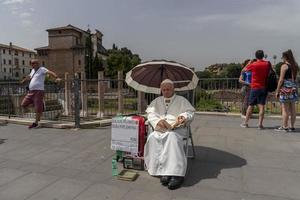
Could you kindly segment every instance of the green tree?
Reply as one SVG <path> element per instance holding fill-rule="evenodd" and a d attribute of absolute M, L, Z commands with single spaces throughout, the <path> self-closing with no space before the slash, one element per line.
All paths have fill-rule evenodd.
<path fill-rule="evenodd" d="M 131 70 L 134 66 L 138 65 L 141 61 L 138 54 L 132 54 L 131 50 L 127 49 L 129 48 L 124 47 L 120 49 L 114 44 L 113 43 L 112 49 L 109 49 L 108 51 L 108 55 L 107 64 L 106 75 L 112 78 L 116 78 L 117 76 L 117 71 L 119 70 L 123 70 L 124 73 L 126 73 Z"/>
<path fill-rule="evenodd" d="M 278 77 L 280 76 L 280 72 L 281 66 L 283 63 L 284 62 L 280 62 L 276 64 L 275 67 L 275 71 Z"/>
<path fill-rule="evenodd" d="M 103 71 L 104 69 L 103 65 L 103 61 L 101 57 L 99 58 L 97 54 L 96 54 L 95 58 L 94 56 L 91 72 L 91 77 L 89 78 L 96 79 L 98 78 L 98 71 Z"/>
<path fill-rule="evenodd" d="M 93 54 L 93 50 L 91 34 L 90 30 L 88 28 L 87 33 L 88 31 L 88 37 L 86 37 L 85 55 L 85 69 L 86 77 L 87 79 L 91 79 L 92 77 Z"/>
<path fill-rule="evenodd" d="M 224 77 L 229 78 L 239 78 L 242 68 L 241 64 L 231 63 L 227 65 L 224 71 L 225 72 Z"/>
<path fill-rule="evenodd" d="M 197 75 L 199 79 L 204 78 L 212 78 L 213 76 L 213 75 L 210 71 L 206 70 L 202 71 L 197 71 L 196 74 Z"/>

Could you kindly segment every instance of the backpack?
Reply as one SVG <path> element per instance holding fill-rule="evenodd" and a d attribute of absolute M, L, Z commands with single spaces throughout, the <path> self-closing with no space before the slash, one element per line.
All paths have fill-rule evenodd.
<path fill-rule="evenodd" d="M 274 92 L 277 88 L 277 76 L 274 70 L 272 69 L 271 64 L 270 62 L 270 70 L 268 76 L 266 85 L 267 91 L 268 92 Z"/>

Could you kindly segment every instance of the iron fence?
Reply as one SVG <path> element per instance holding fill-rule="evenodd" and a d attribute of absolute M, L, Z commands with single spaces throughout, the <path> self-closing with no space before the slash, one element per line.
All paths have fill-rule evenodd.
<path fill-rule="evenodd" d="M 196 104 L 195 106 L 197 110 L 202 111 L 230 112 L 241 112 L 242 102 L 244 101 L 243 96 L 241 92 L 241 88 L 242 86 L 239 82 L 237 78 L 222 78 L 216 79 L 210 78 L 212 79 L 200 79 L 197 87 L 195 91 L 195 100 Z M 280 104 L 276 98 L 274 92 L 268 94 L 266 105 L 266 113 L 271 114 L 280 114 L 281 112 Z M 299 103 L 296 104 L 297 111 L 300 111 Z M 254 108 L 254 112 L 258 112 L 258 108 Z M 298 80 L 298 86 L 300 81 Z"/>
<path fill-rule="evenodd" d="M 59 121 L 67 121 L 76 122 L 77 126 L 83 121 L 107 118 L 119 114 L 131 114 L 143 112 L 153 99 L 159 95 L 139 93 L 133 89 L 127 86 L 124 80 L 110 80 L 112 79 L 92 80 L 80 79 L 77 77 L 70 78 L 59 83 L 49 83 L 45 84 L 45 109 L 43 115 L 43 119 L 47 119 Z M 202 111 L 233 112 L 240 112 L 242 103 L 241 86 L 237 79 L 226 79 L 200 79 L 198 86 L 194 91 L 179 92 L 179 94 L 184 96 L 194 105 L 197 110 Z M 24 111 L 21 107 L 21 103 L 26 93 L 25 85 L 21 85 L 17 82 L 0 82 L 0 116 L 34 118 L 35 114 L 33 108 Z M 266 109 L 267 113 L 275 114 L 280 114 L 280 105 L 275 97 L 273 93 L 268 95 Z M 300 109 L 299 104 L 297 104 L 297 110 Z"/>

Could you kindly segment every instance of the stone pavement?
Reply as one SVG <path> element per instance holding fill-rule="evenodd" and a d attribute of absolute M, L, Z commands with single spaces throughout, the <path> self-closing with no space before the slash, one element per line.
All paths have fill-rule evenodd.
<path fill-rule="evenodd" d="M 110 149 L 110 127 L 91 129 L 69 130 L 44 128 L 29 130 L 25 126 L 9 124 L 5 126 L 0 126 L 0 200 L 90 200 L 113 199 L 131 200 L 138 199 L 164 200 L 173 199 L 179 200 L 188 199 L 215 200 L 296 200 L 300 198 L 300 129 L 295 133 L 279 133 L 274 131 L 273 127 L 279 124 L 279 120 L 269 119 L 265 120 L 267 129 L 259 131 L 255 126 L 257 120 L 251 121 L 252 128 L 244 129 L 239 127 L 241 119 L 236 117 L 206 116 L 196 116 L 192 126 L 197 156 L 195 160 L 190 160 L 186 180 L 182 188 L 171 192 L 165 187 L 161 186 L 158 178 L 151 177 L 145 172 L 141 172 L 137 180 L 133 182 L 120 181 L 111 176 L 111 160 L 114 153 Z M 300 126 L 298 121 L 296 127 Z"/>

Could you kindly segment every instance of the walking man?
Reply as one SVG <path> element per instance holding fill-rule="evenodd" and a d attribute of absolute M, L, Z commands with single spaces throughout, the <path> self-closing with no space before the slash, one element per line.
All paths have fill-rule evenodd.
<path fill-rule="evenodd" d="M 250 89 L 249 104 L 246 114 L 245 122 L 241 124 L 241 127 L 246 128 L 248 128 L 248 122 L 252 113 L 254 105 L 258 105 L 259 111 L 259 120 L 258 127 L 259 129 L 263 129 L 264 110 L 266 101 L 267 95 L 266 85 L 269 72 L 271 68 L 271 66 L 270 62 L 263 60 L 264 56 L 264 52 L 261 50 L 257 50 L 255 54 L 257 61 L 254 62 L 248 65 L 242 71 L 242 72 L 247 71 L 251 71 L 252 73 L 252 79 L 250 85 L 251 91 Z"/>
<path fill-rule="evenodd" d="M 32 67 L 31 73 L 20 82 L 22 83 L 26 81 L 30 81 L 29 86 L 29 90 L 22 102 L 21 104 L 22 108 L 25 108 L 32 104 L 34 105 L 36 115 L 35 118 L 35 122 L 34 122 L 28 127 L 29 129 L 37 127 L 41 117 L 44 110 L 43 100 L 44 96 L 44 85 L 45 77 L 48 73 L 51 77 L 55 78 L 56 83 L 62 80 L 53 72 L 42 66 L 41 67 L 38 59 L 34 59 L 29 62 L 30 63 Z"/>

